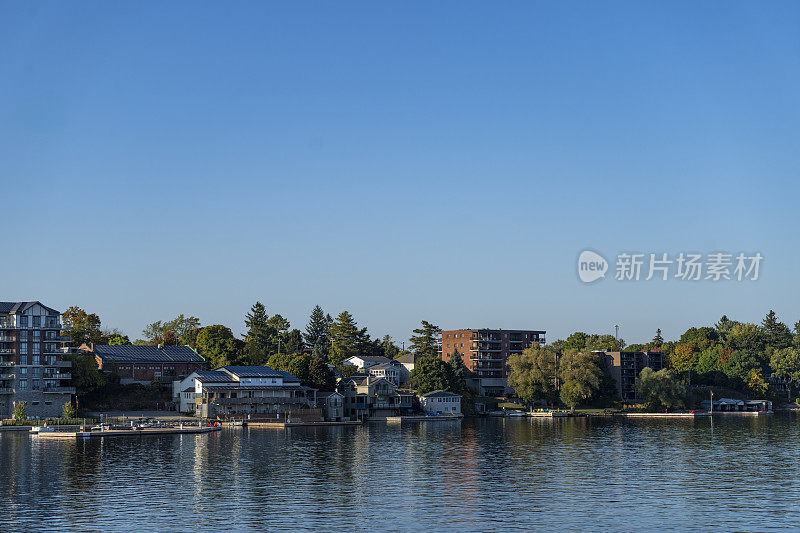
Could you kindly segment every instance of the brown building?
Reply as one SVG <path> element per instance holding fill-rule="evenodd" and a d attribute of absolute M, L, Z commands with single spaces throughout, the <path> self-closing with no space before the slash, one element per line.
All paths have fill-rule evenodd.
<path fill-rule="evenodd" d="M 66 338 L 61 337 L 61 313 L 36 301 L 30 302 L 0 302 L 0 418 L 11 417 L 15 404 L 24 402 L 26 417 L 61 417 L 64 404 L 70 401 L 75 389 L 71 385 L 70 362 L 62 360 Z"/>
<path fill-rule="evenodd" d="M 83 345 L 81 350 L 94 356 L 101 371 L 113 373 L 119 376 L 121 384 L 138 383 L 147 384 L 157 379 L 163 382 L 176 380 L 187 376 L 193 372 L 205 370 L 206 366 L 205 359 L 189 346 L 139 345 Z"/>
<path fill-rule="evenodd" d="M 507 385 L 507 357 L 513 354 L 520 353 L 533 343 L 546 344 L 546 332 L 542 330 L 467 329 L 442 331 L 441 358 L 447 362 L 455 351 L 460 355 L 466 367 L 471 373 L 471 384 L 483 395 L 501 395 L 511 392 Z"/>
<path fill-rule="evenodd" d="M 665 366 L 661 351 L 652 351 L 629 351 L 613 352 L 609 351 L 601 352 L 605 357 L 606 363 L 612 377 L 616 381 L 618 395 L 624 402 L 635 402 L 640 400 L 636 391 L 635 380 L 646 366 L 656 371 L 660 370 Z"/>

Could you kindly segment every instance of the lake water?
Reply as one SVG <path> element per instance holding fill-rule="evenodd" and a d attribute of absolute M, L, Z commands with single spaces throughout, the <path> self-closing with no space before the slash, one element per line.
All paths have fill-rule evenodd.
<path fill-rule="evenodd" d="M 24 434 L 0 433 L 0 531 L 248 531 L 252 530 L 375 531 L 406 531 L 652 530 L 744 531 L 800 528 L 800 418 L 789 413 L 766 417 L 633 421 L 589 419 L 549 420 L 525 419 L 485 419 L 393 425 L 373 423 L 360 427 L 269 429 L 229 429 L 210 435 L 101 439 L 79 442 L 42 441 Z"/>

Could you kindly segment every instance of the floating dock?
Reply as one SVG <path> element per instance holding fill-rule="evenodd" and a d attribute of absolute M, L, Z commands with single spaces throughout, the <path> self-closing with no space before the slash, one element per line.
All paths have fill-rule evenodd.
<path fill-rule="evenodd" d="M 185 426 L 181 427 L 147 428 L 135 429 L 120 429 L 98 430 L 76 431 L 43 431 L 31 432 L 40 438 L 55 439 L 74 439 L 104 437 L 138 437 L 152 435 L 197 434 L 211 433 L 222 430 L 222 426 L 206 426 L 200 427 Z"/>

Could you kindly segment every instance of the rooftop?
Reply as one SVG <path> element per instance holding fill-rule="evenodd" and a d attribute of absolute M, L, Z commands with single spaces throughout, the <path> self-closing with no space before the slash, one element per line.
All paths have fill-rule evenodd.
<path fill-rule="evenodd" d="M 22 313 L 34 305 L 39 304 L 51 314 L 60 314 L 59 312 L 45 305 L 38 301 L 32 301 L 30 302 L 0 302 L 0 314 L 11 314 Z"/>
<path fill-rule="evenodd" d="M 426 398 L 435 397 L 460 397 L 460 395 L 446 391 L 440 390 L 436 390 L 419 396 Z"/>
<path fill-rule="evenodd" d="M 95 345 L 87 349 L 106 362 L 127 363 L 170 363 L 174 362 L 187 363 L 204 363 L 205 359 L 189 346 L 165 346 L 143 345 Z"/>

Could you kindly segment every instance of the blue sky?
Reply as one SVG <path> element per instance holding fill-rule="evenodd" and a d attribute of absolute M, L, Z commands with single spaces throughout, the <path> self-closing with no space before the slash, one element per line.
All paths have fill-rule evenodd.
<path fill-rule="evenodd" d="M 789 324 L 800 319 L 797 276 L 800 62 L 800 7 L 795 3 L 589 2 L 566 5 L 542 2 L 458 3 L 194 3 L 0 3 L 0 171 L 3 183 L 5 272 L 0 285 L 3 300 L 38 299 L 59 309 L 78 304 L 135 338 L 147 322 L 186 313 L 242 331 L 244 313 L 257 299 L 301 328 L 315 303 L 334 315 L 346 308 L 373 334 L 405 339 L 422 318 L 446 327 L 546 328 L 551 340 L 573 331 L 612 332 L 615 323 L 629 342 L 649 339 L 659 326 L 670 339 L 694 324 L 710 324 L 723 314 L 756 322 L 772 307 Z M 576 257 L 586 247 L 612 258 L 619 252 L 761 252 L 765 259 L 757 282 L 604 281 L 582 286 L 576 275 Z"/>

